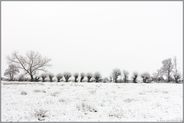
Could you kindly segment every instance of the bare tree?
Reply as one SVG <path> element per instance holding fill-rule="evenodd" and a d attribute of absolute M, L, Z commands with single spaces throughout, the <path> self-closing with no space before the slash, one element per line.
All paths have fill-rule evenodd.
<path fill-rule="evenodd" d="M 144 83 L 147 83 L 150 78 L 150 74 L 148 72 L 144 72 L 146 73 L 141 74 L 141 76 L 143 80 Z"/>
<path fill-rule="evenodd" d="M 180 80 L 183 84 L 184 82 L 184 77 L 182 73 L 181 76 Z"/>
<path fill-rule="evenodd" d="M 123 72 L 124 78 L 124 82 L 128 82 L 128 78 L 129 72 L 125 70 Z"/>
<path fill-rule="evenodd" d="M 81 73 L 80 76 L 80 82 L 82 82 L 85 76 L 85 73 Z"/>
<path fill-rule="evenodd" d="M 174 75 L 173 75 L 176 83 L 178 83 L 181 78 L 181 74 L 179 73 L 174 73 Z"/>
<path fill-rule="evenodd" d="M 25 74 L 20 74 L 18 77 L 18 81 L 24 81 L 25 79 Z"/>
<path fill-rule="evenodd" d="M 54 74 L 50 73 L 48 75 L 50 82 L 53 82 Z"/>
<path fill-rule="evenodd" d="M 155 81 L 159 81 L 163 80 L 163 73 L 161 69 L 159 69 L 154 73 L 152 75 L 152 80 Z"/>
<path fill-rule="evenodd" d="M 177 64 L 177 60 L 175 56 L 173 60 L 174 62 L 174 67 L 173 76 L 175 80 L 176 83 L 178 83 L 180 78 L 181 78 L 181 75 L 178 71 Z"/>
<path fill-rule="evenodd" d="M 37 71 L 45 71 L 45 69 L 48 65 L 49 66 L 50 59 L 46 58 L 47 57 L 43 57 L 37 52 L 31 51 L 29 52 L 24 56 L 20 55 L 16 52 L 15 52 L 10 56 L 8 56 L 8 61 L 9 63 L 13 63 L 17 65 L 18 67 L 19 68 L 23 70 L 30 76 L 32 82 L 34 79 L 34 75 L 35 75 Z"/>
<path fill-rule="evenodd" d="M 62 78 L 63 78 L 63 74 L 60 73 L 56 75 L 57 80 L 59 83 Z"/>
<path fill-rule="evenodd" d="M 173 59 L 174 62 L 173 67 L 174 71 L 173 69 L 174 73 L 178 73 L 177 64 L 177 60 L 175 56 Z"/>
<path fill-rule="evenodd" d="M 36 76 L 34 81 L 38 82 L 40 78 L 39 76 Z"/>
<path fill-rule="evenodd" d="M 95 81 L 98 82 L 99 82 L 102 77 L 100 73 L 99 72 L 95 72 L 94 75 Z"/>
<path fill-rule="evenodd" d="M 19 70 L 16 65 L 12 64 L 10 64 L 7 69 L 6 69 L 4 74 L 5 76 L 9 76 L 10 81 L 13 81 L 14 80 L 14 76 L 18 73 L 19 73 Z"/>
<path fill-rule="evenodd" d="M 86 81 L 90 82 L 91 78 L 93 77 L 92 73 L 87 73 L 86 76 L 88 80 Z"/>
<path fill-rule="evenodd" d="M 121 73 L 120 69 L 114 69 L 112 73 L 112 75 L 114 82 L 118 83 L 117 82 L 118 77 L 122 74 Z"/>
<path fill-rule="evenodd" d="M 168 82 L 172 81 L 171 80 L 171 74 L 173 70 L 173 64 L 171 58 L 167 59 L 166 59 L 162 61 L 162 63 L 163 65 L 161 69 L 163 73 L 165 73 L 167 77 Z"/>
<path fill-rule="evenodd" d="M 66 82 L 68 82 L 70 77 L 71 77 L 71 73 L 69 72 L 65 72 L 63 75 L 65 79 Z"/>
<path fill-rule="evenodd" d="M 136 72 L 134 72 L 132 78 L 134 83 L 138 83 L 137 82 L 138 73 Z"/>
<path fill-rule="evenodd" d="M 105 83 L 110 82 L 110 80 L 106 77 L 104 78 L 103 79 L 104 84 Z"/>
<path fill-rule="evenodd" d="M 45 82 L 46 77 L 47 79 L 47 75 L 48 74 L 45 73 L 41 74 L 42 82 Z"/>
<path fill-rule="evenodd" d="M 78 75 L 78 73 L 74 73 L 74 78 L 75 80 L 73 81 L 78 82 L 79 73 Z"/>

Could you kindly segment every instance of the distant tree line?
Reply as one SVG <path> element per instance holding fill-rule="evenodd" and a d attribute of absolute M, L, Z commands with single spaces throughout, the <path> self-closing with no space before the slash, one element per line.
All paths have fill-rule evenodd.
<path fill-rule="evenodd" d="M 86 73 L 75 73 L 73 74 L 69 72 L 59 73 L 56 76 L 55 74 L 46 72 L 46 68 L 51 65 L 49 64 L 51 60 L 45 57 L 42 57 L 38 52 L 30 51 L 25 56 L 21 55 L 20 55 L 16 52 L 15 52 L 10 56 L 7 57 L 8 63 L 8 68 L 4 71 L 4 76 L 7 76 L 9 81 L 32 81 L 36 82 L 40 81 L 45 82 L 47 81 L 52 82 L 56 81 L 59 82 L 89 82 L 102 82 L 107 83 L 105 82 L 124 83 L 129 83 L 131 82 L 136 83 L 141 82 L 145 83 L 156 82 L 172 82 L 179 83 L 183 81 L 183 78 L 177 68 L 177 62 L 176 57 L 173 59 L 169 58 L 162 61 L 162 67 L 156 71 L 156 72 L 151 75 L 147 72 L 140 74 L 137 73 L 139 72 L 135 72 L 130 76 L 128 71 L 125 70 L 121 71 L 121 70 L 117 68 L 112 70 L 111 76 L 107 77 L 102 77 L 102 76 L 99 72 L 91 73 L 90 72 Z M 38 72 L 42 72 L 42 74 L 38 76 Z M 138 77 L 140 77 L 141 81 L 138 80 Z M 19 74 L 19 75 L 20 76 L 16 77 L 15 76 Z"/>

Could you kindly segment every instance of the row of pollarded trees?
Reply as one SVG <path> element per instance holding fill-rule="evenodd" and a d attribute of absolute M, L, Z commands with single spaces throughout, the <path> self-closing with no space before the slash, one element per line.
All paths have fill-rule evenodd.
<path fill-rule="evenodd" d="M 120 69 L 114 69 L 112 74 L 114 82 L 117 83 L 124 83 L 122 82 L 127 83 L 131 81 L 134 83 L 137 83 L 138 81 L 139 74 L 136 72 L 134 72 L 131 78 L 133 79 L 129 80 L 129 72 L 124 70 L 121 74 L 121 72 Z M 139 76 L 142 78 L 142 82 L 145 83 L 151 82 L 152 80 L 152 79 L 151 75 L 147 72 L 143 73 Z M 123 79 L 118 79 L 120 75 L 121 77 L 123 74 Z"/>
<path fill-rule="evenodd" d="M 87 82 L 102 82 L 100 81 L 108 82 L 108 81 L 117 83 L 120 82 L 126 82 L 124 83 L 130 82 L 129 76 L 129 72 L 125 70 L 122 73 L 120 69 L 114 69 L 110 78 L 102 78 L 101 74 L 98 72 L 94 73 L 94 74 L 90 73 L 84 74 L 86 73 L 81 73 L 79 76 L 79 73 L 72 74 L 69 72 L 60 73 L 55 76 L 54 74 L 48 73 L 44 73 L 38 76 L 38 71 L 46 72 L 46 67 L 50 66 L 49 65 L 50 59 L 41 56 L 38 52 L 30 51 L 25 56 L 21 55 L 20 55 L 16 52 L 14 53 L 10 56 L 8 56 L 8 60 L 9 66 L 5 71 L 4 75 L 9 77 L 9 81 L 15 80 L 14 76 L 20 72 L 24 73 L 22 74 L 21 74 L 17 80 L 21 81 L 25 80 L 24 76 L 29 76 L 31 82 L 32 81 L 40 81 L 41 78 L 43 82 L 47 79 L 52 82 L 56 78 L 58 82 L 62 80 L 63 82 L 63 80 L 67 82 L 73 77 L 74 78 L 74 82 L 83 82 L 85 78 L 86 80 L 87 78 Z M 131 78 L 132 82 L 136 83 L 138 82 L 137 77 L 141 77 L 143 82 L 146 83 L 153 81 L 166 81 L 170 82 L 171 81 L 175 81 L 177 84 L 181 79 L 181 74 L 178 72 L 176 58 L 173 60 L 170 58 L 162 61 L 162 66 L 157 72 L 152 75 L 151 75 L 147 72 L 140 74 L 140 75 L 136 72 L 134 72 Z M 123 75 L 123 79 L 121 79 L 122 77 Z M 163 78 L 166 77 L 165 79 Z"/>
<path fill-rule="evenodd" d="M 100 73 L 98 72 L 93 73 L 95 74 L 90 73 L 84 74 L 86 73 L 79 73 L 81 74 L 77 73 L 74 73 L 73 75 L 69 72 L 66 72 L 62 73 L 64 74 L 60 73 L 55 76 L 54 74 L 50 73 L 44 73 L 40 75 L 40 77 L 42 80 L 42 82 L 45 82 L 47 78 L 48 79 L 49 79 L 50 82 L 53 82 L 56 77 L 57 81 L 58 82 L 63 81 L 68 82 L 72 80 L 69 80 L 73 77 L 74 78 L 73 81 L 76 82 L 84 82 L 84 79 L 87 78 L 87 82 L 98 82 L 102 81 L 102 77 Z"/>
<path fill-rule="evenodd" d="M 157 70 L 158 71 L 152 74 L 154 75 L 151 75 L 147 72 L 141 74 L 140 77 L 141 77 L 143 82 L 146 83 L 153 81 L 158 81 L 156 82 L 163 81 L 169 82 L 171 81 L 175 81 L 177 83 L 182 81 L 183 79 L 181 73 L 178 71 L 177 66 L 177 62 L 176 57 L 173 59 L 169 58 L 162 61 L 162 66 L 161 68 Z M 118 69 L 116 69 L 113 71 L 114 75 L 113 73 L 113 77 L 116 83 L 117 81 L 118 83 L 118 76 L 121 76 L 122 74 L 120 70 Z M 126 82 L 128 81 L 128 75 L 129 75 L 128 71 L 123 71 L 124 79 L 119 81 L 123 81 Z M 139 74 L 135 72 L 132 77 L 133 81 L 134 82 L 136 83 L 138 75 Z"/>

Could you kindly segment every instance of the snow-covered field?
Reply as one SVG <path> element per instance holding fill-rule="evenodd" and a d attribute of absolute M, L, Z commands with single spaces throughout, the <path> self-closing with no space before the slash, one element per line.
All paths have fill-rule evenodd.
<path fill-rule="evenodd" d="M 55 82 L 51 83 L 45 82 L 46 83 L 39 82 L 35 83 L 27 82 L 2 82 L 1 109 L 2 114 L 1 115 L 2 121 L 123 121 L 179 121 L 183 121 L 183 102 L 182 104 L 183 96 L 183 85 L 181 84 L 154 83 L 150 84 L 146 84 L 138 83 L 140 84 L 128 83 L 65 83 L 61 82 L 59 83 Z"/>

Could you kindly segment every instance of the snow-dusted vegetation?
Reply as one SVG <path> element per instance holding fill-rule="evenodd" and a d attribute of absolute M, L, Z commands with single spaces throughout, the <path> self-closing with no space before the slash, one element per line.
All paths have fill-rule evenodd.
<path fill-rule="evenodd" d="M 2 41 L 1 83 L 1 115 L 0 120 L 4 122 L 86 122 L 94 121 L 95 122 L 126 122 L 130 121 L 135 122 L 179 122 L 183 121 L 183 85 L 184 81 L 183 70 L 183 46 L 182 25 L 183 5 L 181 1 L 171 2 L 148 2 L 100 1 L 78 1 L 30 2 L 9 2 L 2 1 Z"/>
<path fill-rule="evenodd" d="M 150 74 L 149 72 L 139 73 L 135 72 L 130 74 L 127 70 L 116 68 L 112 70 L 110 76 L 104 76 L 99 72 L 79 72 L 73 73 L 69 71 L 61 72 L 55 75 L 47 70 L 50 65 L 51 60 L 34 51 L 30 51 L 25 55 L 20 55 L 16 52 L 7 58 L 9 66 L 5 71 L 3 75 L 7 78 L 0 78 L 3 80 L 2 85 L 2 121 L 6 121 L 10 122 L 17 121 L 92 121 L 182 121 L 183 112 L 182 101 L 182 89 L 183 77 L 180 71 L 177 67 L 177 63 L 176 58 L 174 59 L 169 58 L 162 61 L 162 66 L 154 73 Z"/>
<path fill-rule="evenodd" d="M 89 83 L 85 82 L 83 83 L 67 82 L 69 83 L 63 82 L 19 82 L 4 81 L 1 83 L 2 87 L 2 98 L 1 96 L 2 109 L 1 113 L 2 121 L 69 121 L 181 121 L 183 120 L 182 89 L 183 84 L 165 83 L 149 83 L 151 84 L 143 83 Z"/>

